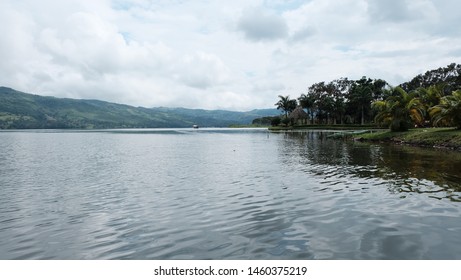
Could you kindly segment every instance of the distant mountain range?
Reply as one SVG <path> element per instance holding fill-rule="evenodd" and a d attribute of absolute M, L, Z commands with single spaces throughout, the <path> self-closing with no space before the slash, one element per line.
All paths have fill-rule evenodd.
<path fill-rule="evenodd" d="M 66 128 L 85 129 L 108 128 L 172 128 L 191 127 L 195 124 L 205 127 L 226 127 L 232 125 L 242 125 L 251 124 L 254 119 L 269 116 L 280 115 L 279 111 L 275 109 L 257 109 L 245 112 L 241 112 L 222 110 L 210 110 L 160 107 L 154 108 L 145 108 L 113 103 L 97 100 L 91 100 L 48 97 L 25 93 L 6 87 L 0 87 L 0 129 L 23 129 L 42 128 L 55 129 Z"/>

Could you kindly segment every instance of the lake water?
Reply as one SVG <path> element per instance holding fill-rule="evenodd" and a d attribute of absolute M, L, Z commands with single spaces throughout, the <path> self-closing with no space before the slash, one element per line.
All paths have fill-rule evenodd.
<path fill-rule="evenodd" d="M 263 129 L 158 129 L 154 130 L 53 131 L 0 131 L 0 259 L 461 259 L 461 153 L 336 140 L 325 137 L 330 133 L 312 131 L 281 133 L 271 133 Z"/>

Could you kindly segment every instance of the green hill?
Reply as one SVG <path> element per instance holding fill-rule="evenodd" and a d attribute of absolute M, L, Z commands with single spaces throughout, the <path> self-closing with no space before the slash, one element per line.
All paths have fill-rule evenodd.
<path fill-rule="evenodd" d="M 63 98 L 47 97 L 25 93 L 6 87 L 0 87 L 0 129 L 54 128 L 75 128 L 80 129 L 103 128 L 157 128 L 180 127 L 190 127 L 194 124 L 206 127 L 226 127 L 233 124 L 241 125 L 250 124 L 254 118 L 280 114 L 274 109 L 253 110 L 248 112 L 238 112 L 222 110 L 207 110 L 176 108 L 167 108 L 163 107 L 151 108 L 136 107 L 96 100 L 86 100 Z"/>

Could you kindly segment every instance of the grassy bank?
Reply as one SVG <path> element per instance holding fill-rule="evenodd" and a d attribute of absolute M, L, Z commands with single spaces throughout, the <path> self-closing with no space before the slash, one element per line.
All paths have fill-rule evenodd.
<path fill-rule="evenodd" d="M 388 131 L 369 133 L 355 137 L 356 140 L 365 141 L 388 142 L 418 146 L 442 148 L 447 148 L 461 151 L 461 130 L 457 130 L 453 128 L 420 128 L 418 129 L 414 129 L 404 132 L 394 132 Z"/>
<path fill-rule="evenodd" d="M 252 124 L 243 124 L 241 125 L 237 124 L 233 124 L 228 127 L 230 128 L 267 128 L 270 127 L 266 125 Z"/>
<path fill-rule="evenodd" d="M 294 130 L 302 129 L 323 130 L 360 130 L 373 129 L 376 127 L 372 125 L 297 125 L 295 126 L 275 126 L 269 127 L 269 130 L 277 131 L 280 130 Z"/>

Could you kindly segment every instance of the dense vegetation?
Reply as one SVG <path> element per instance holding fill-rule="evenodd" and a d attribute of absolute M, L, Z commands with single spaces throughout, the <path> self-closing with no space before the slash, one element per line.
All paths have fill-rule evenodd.
<path fill-rule="evenodd" d="M 190 127 L 194 124 L 201 126 L 224 127 L 234 124 L 250 124 L 252 120 L 259 117 L 278 114 L 276 109 L 256 110 L 245 112 L 237 112 L 221 110 L 199 110 L 179 108 L 144 108 L 118 104 L 95 100 L 81 100 L 62 98 L 47 97 L 19 92 L 10 88 L 0 87 L 0 129 L 54 128 L 147 128 L 170 127 Z"/>
<path fill-rule="evenodd" d="M 404 131 L 416 126 L 455 126 L 461 130 L 461 65 L 453 63 L 448 66 L 429 71 L 414 78 L 410 81 L 395 87 L 390 86 L 387 82 L 381 79 L 374 79 L 363 77 L 358 80 L 350 80 L 346 78 L 342 78 L 329 82 L 319 82 L 308 87 L 307 93 L 303 93 L 298 99 L 292 99 L 288 96 L 279 96 L 279 101 L 275 104 L 283 113 L 281 122 L 286 124 L 290 122 L 295 123 L 300 121 L 290 115 L 297 106 L 301 106 L 309 116 L 308 122 L 312 125 L 325 124 L 360 124 L 373 123 L 384 127 L 388 127 L 393 131 Z"/>

